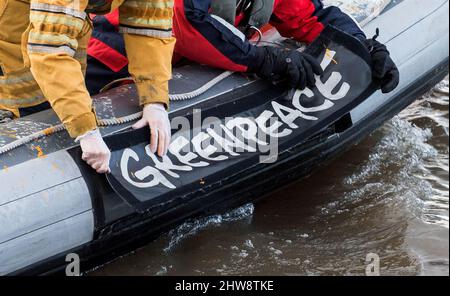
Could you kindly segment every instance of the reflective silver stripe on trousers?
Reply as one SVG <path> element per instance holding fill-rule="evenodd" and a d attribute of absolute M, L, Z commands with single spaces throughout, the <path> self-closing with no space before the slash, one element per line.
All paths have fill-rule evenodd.
<path fill-rule="evenodd" d="M 24 83 L 29 82 L 34 80 L 34 78 L 30 71 L 27 73 L 26 73 L 21 76 L 15 76 L 9 77 L 5 79 L 0 79 L 0 85 L 7 85 Z M 14 75 L 14 73 L 10 74 L 8 75 Z"/>
<path fill-rule="evenodd" d="M 172 36 L 172 31 L 164 31 L 152 29 L 140 29 L 125 27 L 120 27 L 119 31 L 122 33 L 130 34 L 141 35 L 158 38 L 171 38 Z"/>
<path fill-rule="evenodd" d="M 74 58 L 75 52 L 73 49 L 68 46 L 61 46 L 57 47 L 42 45 L 28 45 L 28 52 L 31 53 L 38 53 L 57 54 L 64 53 L 69 55 Z"/>
<path fill-rule="evenodd" d="M 39 10 L 56 13 L 63 13 L 67 15 L 85 20 L 87 16 L 87 14 L 83 11 L 82 11 L 64 6 L 53 5 L 49 4 L 41 3 L 31 3 L 31 7 L 30 5 L 31 10 Z"/>
<path fill-rule="evenodd" d="M 42 95 L 38 95 L 33 97 L 16 99 L 9 99 L 1 98 L 0 96 L 0 103 L 1 105 L 13 108 L 21 104 L 25 104 L 26 105 L 43 100 L 45 97 L 43 94 Z"/>

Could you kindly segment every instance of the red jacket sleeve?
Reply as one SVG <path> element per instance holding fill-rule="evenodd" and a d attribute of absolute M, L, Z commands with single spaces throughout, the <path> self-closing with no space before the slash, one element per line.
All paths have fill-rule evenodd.
<path fill-rule="evenodd" d="M 361 40 L 366 38 L 359 26 L 353 19 L 338 8 L 333 6 L 325 8 L 320 0 L 276 0 L 275 5 L 274 12 L 270 23 L 279 31 L 282 36 L 295 39 L 301 42 L 311 43 L 315 39 L 316 39 L 327 25 L 332 25 L 352 35 Z"/>

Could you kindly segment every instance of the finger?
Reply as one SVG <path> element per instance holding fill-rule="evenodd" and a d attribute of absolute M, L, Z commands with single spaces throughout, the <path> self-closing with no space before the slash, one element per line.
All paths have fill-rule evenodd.
<path fill-rule="evenodd" d="M 383 79 L 386 75 L 388 71 L 388 67 L 386 65 L 386 59 L 374 59 L 373 72 L 374 79 L 375 78 L 379 80 Z"/>
<path fill-rule="evenodd" d="M 82 155 L 82 160 L 86 161 L 86 162 L 95 157 L 96 156 L 95 152 L 83 152 Z"/>
<path fill-rule="evenodd" d="M 98 169 L 95 171 L 99 174 L 104 174 L 108 172 L 108 169 L 102 167 Z"/>
<path fill-rule="evenodd" d="M 389 93 L 393 91 L 399 84 L 399 73 L 397 69 L 395 69 L 386 75 L 386 77 L 383 82 L 382 85 L 381 89 L 383 93 Z"/>
<path fill-rule="evenodd" d="M 91 165 L 91 166 L 93 169 L 97 171 L 102 167 L 103 163 L 104 162 L 96 162 Z"/>
<path fill-rule="evenodd" d="M 314 73 L 312 67 L 309 63 L 309 62 L 305 60 L 303 63 L 306 75 L 306 83 L 308 87 L 312 89 L 313 88 L 315 87 L 315 83 L 316 81 Z"/>
<path fill-rule="evenodd" d="M 88 161 L 89 157 L 90 156 L 86 153 L 83 153 L 82 156 L 82 160 L 86 162 Z"/>
<path fill-rule="evenodd" d="M 135 123 L 132 127 L 134 129 L 139 129 L 143 128 L 147 125 L 147 121 L 143 118 L 142 119 Z"/>
<path fill-rule="evenodd" d="M 161 128 L 158 132 L 159 137 L 158 140 L 158 154 L 161 158 L 162 157 L 165 155 L 165 149 L 166 137 L 165 133 Z"/>
<path fill-rule="evenodd" d="M 108 163 L 104 163 L 97 171 L 99 173 L 110 173 L 111 171 Z"/>
<path fill-rule="evenodd" d="M 93 166 L 97 161 L 97 159 L 93 158 L 91 158 L 86 161 L 86 162 L 89 166 Z"/>
<path fill-rule="evenodd" d="M 168 129 L 167 130 L 167 134 L 169 139 L 169 141 L 172 135 L 171 123 L 169 119 L 167 121 L 167 125 Z"/>
<path fill-rule="evenodd" d="M 164 152 L 165 156 L 168 152 L 170 146 L 171 140 L 171 132 L 169 131 L 166 136 L 165 143 L 165 154 Z"/>
<path fill-rule="evenodd" d="M 96 161 L 92 166 L 93 169 L 97 171 L 97 173 L 105 173 L 107 170 L 109 166 L 109 161 L 108 157 L 103 156 L 103 157 L 96 159 Z"/>
<path fill-rule="evenodd" d="M 151 134 L 150 149 L 152 153 L 156 153 L 156 152 L 158 145 L 158 129 L 156 128 L 152 128 L 151 126 Z"/>
<path fill-rule="evenodd" d="M 384 69 L 378 70 L 374 69 L 373 73 L 373 77 L 377 80 L 382 80 L 386 75 L 386 71 Z"/>
<path fill-rule="evenodd" d="M 302 66 L 299 68 L 300 76 L 298 87 L 300 90 L 304 90 L 306 87 L 306 74 L 305 70 L 303 66 Z"/>
<path fill-rule="evenodd" d="M 300 78 L 300 73 L 297 66 L 293 65 L 291 65 L 288 69 L 288 73 L 287 73 L 289 77 L 289 84 L 291 88 L 297 88 Z"/>
<path fill-rule="evenodd" d="M 170 146 L 172 134 L 171 125 L 171 123 L 169 119 L 167 121 L 167 127 L 168 127 L 166 131 L 165 146 L 165 154 L 167 154 Z"/>
<path fill-rule="evenodd" d="M 109 153 L 105 158 L 105 159 L 102 163 L 102 165 L 100 169 L 102 172 L 103 173 L 109 173 L 111 172 L 110 165 L 110 159 L 111 157 Z"/>
<path fill-rule="evenodd" d="M 318 75 L 322 75 L 324 71 L 323 70 L 319 62 L 313 57 L 309 55 L 304 55 L 305 58 L 312 68 L 313 72 Z"/>

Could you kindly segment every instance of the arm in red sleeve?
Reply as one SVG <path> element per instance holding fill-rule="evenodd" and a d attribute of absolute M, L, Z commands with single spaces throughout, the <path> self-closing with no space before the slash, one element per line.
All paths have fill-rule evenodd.
<path fill-rule="evenodd" d="M 340 10 L 338 7 L 332 6 L 325 8 L 320 0 L 276 0 L 274 12 L 271 23 L 284 37 L 291 37 L 301 42 L 311 43 L 315 39 L 316 39 L 327 25 L 332 25 L 345 32 L 361 40 L 365 40 L 366 37 L 357 23 L 349 16 Z"/>

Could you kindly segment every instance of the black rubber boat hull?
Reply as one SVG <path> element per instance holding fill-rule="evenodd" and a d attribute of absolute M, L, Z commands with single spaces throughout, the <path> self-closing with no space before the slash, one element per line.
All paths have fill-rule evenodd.
<path fill-rule="evenodd" d="M 95 244 L 71 250 L 67 253 L 78 253 L 82 259 L 82 269 L 87 271 L 147 244 L 166 232 L 189 219 L 227 212 L 231 208 L 235 208 L 250 202 L 254 202 L 265 197 L 267 193 L 280 188 L 307 176 L 319 168 L 324 166 L 365 138 L 387 121 L 411 104 L 421 95 L 430 89 L 445 77 L 448 73 L 449 61 L 447 59 L 396 96 L 365 121 L 346 129 L 345 118 L 335 126 L 341 130 L 336 134 L 332 128 L 309 142 L 306 149 L 302 147 L 302 152 L 298 154 L 294 152 L 290 155 L 263 172 L 248 176 L 247 180 L 238 180 L 227 188 L 227 193 L 223 193 L 213 199 L 204 196 L 176 208 L 167 209 L 164 214 L 158 217 L 136 217 L 136 221 L 122 222 L 130 225 L 126 232 L 118 234 L 104 242 L 96 240 Z M 40 264 L 23 269 L 11 275 L 35 275 L 64 274 L 67 264 L 65 260 L 67 252 L 49 259 L 45 265 Z M 250 185 L 243 191 L 241 185 L 243 181 Z M 328 136 L 333 135 L 325 141 L 321 141 Z M 298 166 L 292 165 L 297 162 Z"/>

